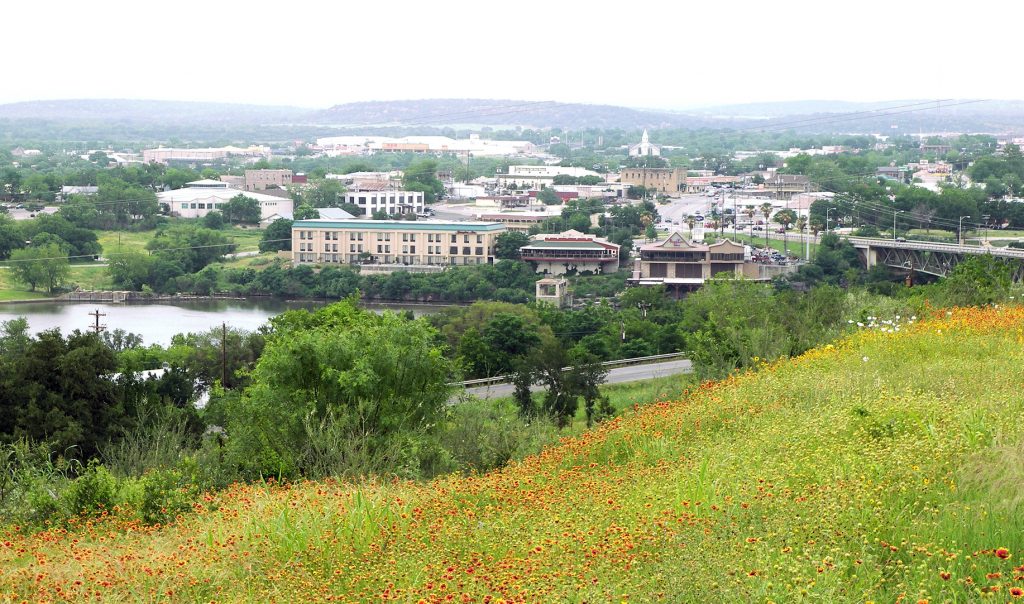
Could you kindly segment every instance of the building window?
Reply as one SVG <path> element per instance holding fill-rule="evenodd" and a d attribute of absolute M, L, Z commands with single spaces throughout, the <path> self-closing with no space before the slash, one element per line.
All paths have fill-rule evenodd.
<path fill-rule="evenodd" d="M 477 235 L 476 238 L 476 243 L 481 244 L 483 241 L 483 236 L 481 235 Z"/>
<path fill-rule="evenodd" d="M 411 254 L 415 254 L 416 252 L 416 247 L 415 245 L 411 245 L 410 248 L 410 252 Z"/>
<path fill-rule="evenodd" d="M 483 255 L 483 247 L 478 246 L 478 247 L 475 248 L 475 251 L 476 255 Z"/>
<path fill-rule="evenodd" d="M 462 248 L 463 252 L 462 250 L 463 255 L 467 255 L 467 256 L 471 254 L 471 248 L 467 246 L 466 246 Z"/>
<path fill-rule="evenodd" d="M 457 235 L 453 235 L 455 234 L 451 235 L 451 243 L 456 243 L 457 241 Z"/>
<path fill-rule="evenodd" d="M 452 255 L 457 255 L 458 253 L 458 247 L 456 246 L 450 246 L 449 254 Z"/>
<path fill-rule="evenodd" d="M 469 237 L 469 235 L 464 235 L 463 243 L 468 243 L 470 242 Z"/>

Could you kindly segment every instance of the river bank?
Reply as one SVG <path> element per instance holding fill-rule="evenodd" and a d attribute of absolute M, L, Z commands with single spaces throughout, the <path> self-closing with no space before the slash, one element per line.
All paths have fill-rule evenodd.
<path fill-rule="evenodd" d="M 76 330 L 95 330 L 98 311 L 100 326 L 109 331 L 120 329 L 142 336 L 144 343 L 168 345 L 175 334 L 194 332 L 202 332 L 225 324 L 229 327 L 252 331 L 260 328 L 272 317 L 289 310 L 317 308 L 337 301 L 332 299 L 304 299 L 288 300 L 271 297 L 244 298 L 238 297 L 175 297 L 168 299 L 154 299 L 110 302 L 56 299 L 39 299 L 20 302 L 5 302 L 0 305 L 0 322 L 22 317 L 28 320 L 30 332 L 34 333 L 55 328 L 67 333 Z M 408 311 L 417 317 L 435 313 L 456 305 L 443 305 L 363 302 L 361 306 L 374 312 L 395 311 Z"/>

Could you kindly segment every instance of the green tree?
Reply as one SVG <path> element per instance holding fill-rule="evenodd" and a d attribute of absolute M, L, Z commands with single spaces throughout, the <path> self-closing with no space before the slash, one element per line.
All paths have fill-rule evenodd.
<path fill-rule="evenodd" d="M 760 210 L 765 219 L 764 229 L 765 237 L 765 246 L 768 247 L 768 240 L 770 229 L 769 225 L 769 221 L 773 207 L 769 202 L 765 202 L 760 205 Z"/>
<path fill-rule="evenodd" d="M 418 475 L 417 461 L 423 436 L 431 432 L 448 402 L 453 368 L 435 342 L 436 332 L 422 319 L 410 320 L 393 313 L 376 314 L 359 309 L 351 299 L 311 313 L 291 310 L 272 320 L 272 332 L 253 374 L 253 383 L 236 407 L 228 412 L 229 460 L 250 476 L 272 474 L 284 476 L 384 472 Z"/>
<path fill-rule="evenodd" d="M 435 202 L 444 195 L 444 185 L 436 176 L 438 165 L 436 161 L 428 159 L 414 162 L 403 171 L 402 185 L 404 190 L 415 191 L 420 191 L 424 193 L 424 201 L 429 204 Z"/>
<path fill-rule="evenodd" d="M 16 250 L 11 255 L 11 270 L 15 279 L 29 286 L 31 291 L 35 291 L 38 284 L 46 287 L 48 292 L 52 293 L 66 282 L 70 272 L 67 252 L 54 242 L 43 245 Z"/>
<path fill-rule="evenodd" d="M 192 224 L 176 224 L 158 232 L 145 246 L 158 257 L 177 263 L 185 272 L 196 273 L 212 262 L 235 250 L 237 246 L 229 241 L 226 235 L 221 232 L 196 226 Z"/>
<path fill-rule="evenodd" d="M 14 220 L 4 215 L 0 214 L 0 259 L 4 259 L 8 258 L 13 250 L 23 247 L 25 244 L 25 237 L 19 224 Z"/>
<path fill-rule="evenodd" d="M 261 212 L 259 202 L 242 194 L 233 197 L 220 208 L 224 213 L 225 219 L 232 223 L 258 224 L 261 218 Z"/>
<path fill-rule="evenodd" d="M 501 259 L 509 259 L 514 260 L 520 258 L 520 248 L 530 243 L 529 236 L 524 233 L 517 231 L 507 231 L 500 234 L 495 238 L 494 251 L 494 257 Z"/>
<path fill-rule="evenodd" d="M 263 232 L 259 245 L 260 252 L 275 251 L 286 251 L 292 249 L 291 234 L 293 221 L 285 219 L 279 219 L 270 223 Z"/>
<path fill-rule="evenodd" d="M 536 196 L 536 199 L 546 205 L 557 205 L 561 204 L 561 199 L 555 190 L 551 188 L 544 188 L 539 191 Z"/>
<path fill-rule="evenodd" d="M 112 256 L 108 260 L 108 271 L 111 276 L 114 287 L 132 291 L 141 290 L 143 285 L 147 284 L 152 261 L 149 255 L 133 250 Z"/>
<path fill-rule="evenodd" d="M 320 213 L 316 208 L 309 205 L 304 204 L 295 208 L 294 213 L 294 220 L 320 219 Z"/>
<path fill-rule="evenodd" d="M 341 207 L 343 204 L 345 188 L 339 180 L 331 179 L 321 179 L 313 182 L 309 188 L 303 190 L 301 201 L 315 208 L 336 207 Z"/>
<path fill-rule="evenodd" d="M 206 228 L 215 230 L 219 230 L 225 227 L 226 223 L 225 222 L 223 213 L 219 211 L 213 211 L 206 214 L 201 220 L 201 224 Z"/>
<path fill-rule="evenodd" d="M 609 371 L 607 367 L 601 365 L 600 359 L 581 346 L 577 346 L 570 350 L 569 359 L 571 368 L 568 373 L 567 379 L 571 395 L 583 398 L 587 424 L 588 428 L 592 426 L 594 421 L 612 412 L 605 398 L 600 406 L 601 399 L 599 387 L 604 381 Z"/>

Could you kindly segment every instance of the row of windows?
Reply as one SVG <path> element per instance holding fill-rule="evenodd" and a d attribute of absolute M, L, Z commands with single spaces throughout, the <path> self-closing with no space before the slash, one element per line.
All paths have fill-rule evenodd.
<path fill-rule="evenodd" d="M 347 255 L 334 253 L 317 254 L 313 253 L 299 253 L 297 262 L 304 263 L 338 263 L 342 262 L 355 263 L 364 260 L 361 255 L 351 254 Z M 447 258 L 440 256 L 427 256 L 425 264 L 438 266 L 451 265 L 475 265 L 483 264 L 487 261 L 483 257 L 468 258 Z M 420 256 L 404 255 L 383 255 L 372 257 L 373 261 L 385 264 L 390 264 L 394 263 L 412 265 L 422 265 Z"/>
<path fill-rule="evenodd" d="M 462 238 L 462 243 L 470 243 L 475 236 L 475 243 L 480 244 L 484 243 L 484 236 L 464 234 Z M 328 240 L 335 241 L 339 240 L 339 232 L 335 231 L 323 231 L 323 239 Z M 314 239 L 315 231 L 298 230 L 299 240 Z M 427 243 L 441 243 L 443 235 L 437 234 L 427 233 Z M 417 233 L 402 233 L 402 242 L 417 242 Z M 377 232 L 376 237 L 377 241 L 391 241 L 391 232 Z M 363 241 L 363 232 L 349 232 L 349 241 Z M 450 234 L 450 243 L 458 243 L 458 234 Z"/>

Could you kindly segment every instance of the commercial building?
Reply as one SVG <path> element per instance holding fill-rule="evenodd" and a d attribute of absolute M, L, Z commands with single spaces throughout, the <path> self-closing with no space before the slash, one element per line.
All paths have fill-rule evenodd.
<path fill-rule="evenodd" d="M 390 215 L 406 214 L 411 212 L 418 214 L 423 213 L 425 208 L 424 196 L 423 192 L 415 191 L 387 190 L 378 190 L 374 191 L 350 191 L 345 194 L 345 203 L 356 205 L 361 209 L 364 216 L 371 216 L 376 212 L 382 211 Z"/>
<path fill-rule="evenodd" d="M 171 215 L 186 218 L 200 218 L 214 210 L 218 210 L 235 196 L 240 195 L 253 199 L 259 203 L 261 222 L 275 216 L 289 218 L 293 215 L 293 200 L 284 198 L 245 191 L 230 187 L 226 182 L 211 180 L 201 180 L 187 183 L 185 188 L 157 193 L 158 202 L 165 206 Z"/>
<path fill-rule="evenodd" d="M 530 243 L 520 249 L 520 257 L 524 260 L 533 263 L 537 273 L 556 275 L 589 272 L 598 274 L 605 273 L 612 273 L 618 270 L 620 246 L 598 237 L 572 230 L 556 234 L 537 234 Z"/>
<path fill-rule="evenodd" d="M 244 174 L 245 183 L 244 187 L 246 191 L 263 191 L 269 188 L 285 189 L 287 186 L 292 184 L 293 174 L 292 170 L 286 169 L 262 169 L 258 170 L 246 170 Z"/>
<path fill-rule="evenodd" d="M 443 136 L 409 136 L 400 138 L 374 135 L 355 135 L 317 138 L 316 145 L 327 156 L 351 155 L 370 155 L 384 152 L 407 153 L 447 153 L 485 157 L 531 155 L 537 152 L 536 146 L 527 141 L 492 140 L 480 138 L 478 134 L 471 134 L 468 139 L 455 139 Z"/>
<path fill-rule="evenodd" d="M 628 168 L 620 171 L 620 182 L 624 185 L 641 186 L 649 190 L 653 189 L 661 193 L 675 193 L 683 190 L 686 183 L 686 170 L 679 168 Z"/>
<path fill-rule="evenodd" d="M 539 226 L 544 220 L 553 216 L 552 214 L 537 214 L 515 213 L 505 213 L 483 214 L 479 216 L 479 220 L 487 222 L 496 222 L 504 224 L 509 231 L 528 233 L 531 227 L 536 225 Z"/>
<path fill-rule="evenodd" d="M 627 280 L 628 285 L 639 286 L 664 285 L 669 293 L 676 297 L 698 289 L 709 279 L 723 276 L 761 281 L 768 281 L 777 276 L 796 271 L 796 264 L 776 264 L 754 261 L 748 258 L 745 246 L 727 239 L 711 244 L 688 241 L 678 232 L 670 235 L 666 240 L 641 247 L 639 257 L 635 260 L 631 278 Z"/>
<path fill-rule="evenodd" d="M 148 149 L 143 151 L 143 163 L 160 163 L 167 164 L 171 162 L 212 162 L 224 160 L 231 156 L 237 156 L 253 158 L 270 158 L 270 148 L 265 146 L 251 146 L 247 148 L 229 147 L 184 149 L 180 148 L 164 148 Z"/>
<path fill-rule="evenodd" d="M 555 177 L 561 175 L 579 178 L 585 176 L 596 176 L 604 180 L 604 176 L 598 173 L 584 168 L 559 166 L 515 165 L 509 167 L 507 174 L 497 174 L 498 186 L 503 189 L 539 189 L 553 186 Z"/>
<path fill-rule="evenodd" d="M 493 252 L 495 237 L 506 230 L 503 224 L 491 222 L 470 222 L 383 220 L 299 220 L 292 224 L 292 259 L 294 264 L 361 264 L 364 271 L 387 272 L 399 270 L 440 270 L 445 266 L 460 265 L 491 264 L 494 260 Z"/>

